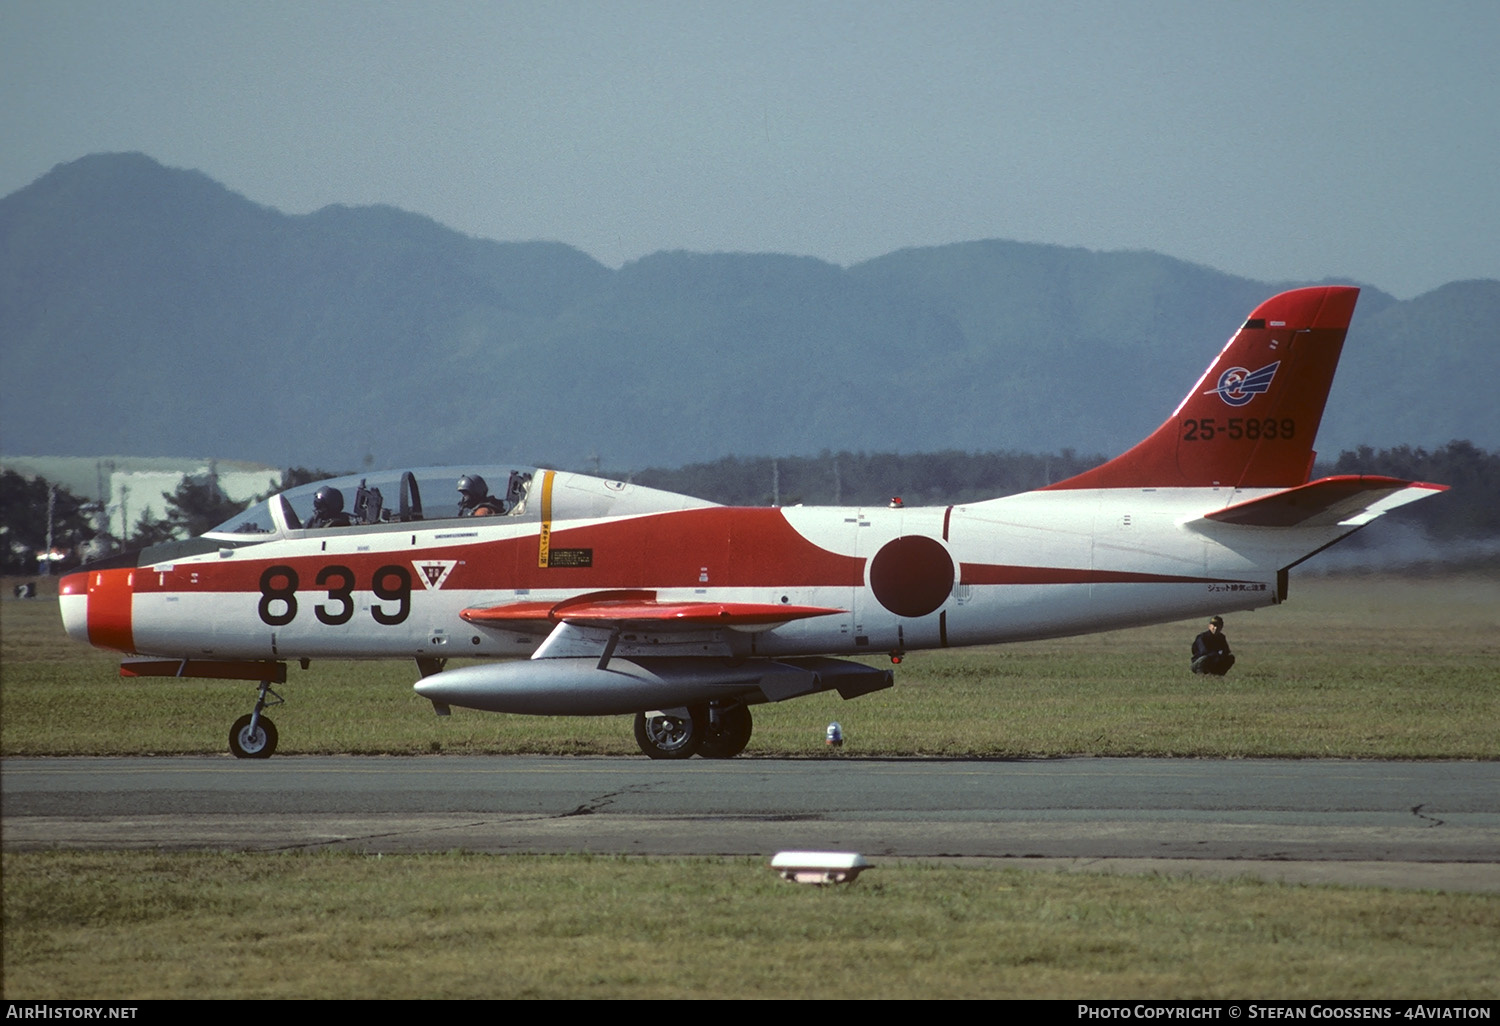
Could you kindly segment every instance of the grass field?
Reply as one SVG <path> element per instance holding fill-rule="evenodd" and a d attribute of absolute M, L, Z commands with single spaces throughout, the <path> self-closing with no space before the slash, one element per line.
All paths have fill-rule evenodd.
<path fill-rule="evenodd" d="M 876 866 L 850 887 L 819 889 L 783 883 L 759 860 L 494 856 L 176 855 L 129 853 L 8 854 L 4 858 L 5 998 L 635 998 L 1430 998 L 1500 998 L 1500 897 L 1144 877 L 1073 875 L 937 865 Z"/>
<path fill-rule="evenodd" d="M 1047 872 L 926 864 L 882 865 L 851 887 L 822 890 L 782 884 L 759 860 L 285 854 L 7 853 L 2 864 L 5 999 L 575 997 L 1466 998 L 1500 998 L 1500 896 Z M 823 726 L 838 718 L 851 739 L 841 758 L 864 754 L 1045 755 L 1067 754 L 1497 759 L 1500 745 L 1500 578 L 1461 576 L 1294 579 L 1290 604 L 1230 618 L 1226 630 L 1241 659 L 1230 678 L 1202 680 L 1185 671 L 1196 622 L 1010 647 L 910 654 L 893 689 L 848 703 L 822 696 L 758 708 L 749 755 L 825 757 Z M 0 602 L 0 747 L 5 755 L 223 752 L 229 722 L 252 704 L 251 685 L 183 680 L 119 680 L 115 660 L 64 637 L 53 601 Z M 283 752 L 634 753 L 628 719 L 527 718 L 463 712 L 441 721 L 411 690 L 410 664 L 329 662 L 292 674 L 277 718 Z"/>
<path fill-rule="evenodd" d="M 1249 757 L 1500 758 L 1500 577 L 1449 576 L 1421 578 L 1361 577 L 1295 579 L 1288 604 L 1229 617 L 1226 629 L 1240 662 L 1226 679 L 1194 677 L 1185 668 L 1197 622 L 990 648 L 911 653 L 897 670 L 896 687 L 849 702 L 826 694 L 757 708 L 749 756 L 823 756 L 825 725 L 838 719 L 849 739 L 843 755 L 1055 756 L 1068 754 Z M 226 751 L 228 725 L 253 705 L 253 684 L 164 678 L 121 680 L 114 657 L 74 643 L 63 634 L 54 601 L 0 601 L 0 755 L 205 753 Z M 629 718 L 525 718 L 456 709 L 442 720 L 410 688 L 417 674 L 411 663 L 328 661 L 290 672 L 285 705 L 273 711 L 283 753 L 467 753 L 634 754 Z"/>

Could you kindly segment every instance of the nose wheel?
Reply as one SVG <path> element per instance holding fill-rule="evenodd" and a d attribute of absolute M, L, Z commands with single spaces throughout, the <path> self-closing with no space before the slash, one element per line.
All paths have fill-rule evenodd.
<path fill-rule="evenodd" d="M 261 681 L 256 704 L 252 713 L 242 716 L 233 722 L 229 735 L 229 751 L 238 759 L 268 759 L 276 751 L 278 740 L 277 729 L 272 721 L 262 714 L 266 707 L 284 703 L 282 697 L 271 689 L 270 682 Z"/>
<path fill-rule="evenodd" d="M 261 759 L 268 758 L 273 754 L 277 746 L 278 736 L 274 723 L 267 717 L 262 716 L 254 723 L 252 714 L 247 714 L 237 719 L 232 726 L 229 737 L 229 749 L 235 757 L 244 759 L 257 758 Z"/>

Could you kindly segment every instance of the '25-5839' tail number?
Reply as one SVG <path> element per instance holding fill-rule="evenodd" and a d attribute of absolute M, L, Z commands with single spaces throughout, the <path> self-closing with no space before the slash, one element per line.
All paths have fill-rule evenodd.
<path fill-rule="evenodd" d="M 1216 418 L 1190 418 L 1183 421 L 1183 442 L 1211 441 L 1221 433 L 1230 440 L 1291 440 L 1295 434 L 1295 421 L 1291 418 L 1243 418 L 1233 417 L 1222 423 Z"/>
<path fill-rule="evenodd" d="M 260 619 L 270 626 L 284 626 L 292 622 L 298 612 L 297 592 L 300 580 L 295 568 L 284 564 L 266 567 L 259 580 L 261 598 L 258 607 Z M 394 612 L 384 605 L 371 605 L 370 612 L 376 622 L 383 625 L 395 625 L 406 621 L 411 609 L 412 578 L 409 569 L 399 565 L 387 565 L 375 570 L 370 583 L 370 591 L 383 603 L 395 603 Z M 356 584 L 355 572 L 350 568 L 339 564 L 322 567 L 314 580 L 318 588 L 326 590 L 327 602 L 318 604 L 313 608 L 317 619 L 324 624 L 337 625 L 348 622 L 356 612 L 353 594 Z"/>

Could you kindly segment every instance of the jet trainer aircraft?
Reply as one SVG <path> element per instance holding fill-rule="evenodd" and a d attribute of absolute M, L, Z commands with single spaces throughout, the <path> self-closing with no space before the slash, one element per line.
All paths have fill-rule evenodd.
<path fill-rule="evenodd" d="M 1100 467 L 1036 491 L 964 505 L 927 508 L 733 508 L 637 485 L 547 469 L 428 469 L 329 481 L 277 494 L 204 535 L 85 566 L 61 582 L 61 614 L 72 637 L 127 654 L 121 674 L 195 676 L 260 682 L 254 710 L 233 723 L 229 745 L 236 757 L 269 757 L 278 740 L 265 708 L 279 702 L 288 662 L 325 658 L 413 658 L 422 676 L 414 688 L 445 716 L 451 706 L 515 713 L 579 715 L 634 714 L 636 741 L 651 758 L 733 757 L 750 741 L 751 706 L 833 689 L 848 699 L 893 685 L 892 670 L 836 657 L 882 654 L 1080 634 L 1276 604 L 1287 598 L 1289 569 L 1379 516 L 1446 487 L 1367 475 L 1309 479 L 1316 433 L 1359 290 L 1316 286 L 1283 293 L 1258 306 L 1164 423 L 1141 443 Z M 472 517 L 422 503 L 463 473 L 507 485 Z M 354 498 L 352 510 L 328 527 L 315 495 L 331 486 Z M 446 669 L 454 656 L 489 660 Z"/>

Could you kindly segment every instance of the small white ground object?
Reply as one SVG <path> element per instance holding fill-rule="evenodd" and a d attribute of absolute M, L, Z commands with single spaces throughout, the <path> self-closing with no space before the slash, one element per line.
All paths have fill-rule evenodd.
<path fill-rule="evenodd" d="M 821 885 L 853 882 L 864 869 L 872 866 L 860 853 L 841 852 L 783 851 L 776 854 L 771 861 L 771 868 L 779 872 L 783 879 L 795 882 Z"/>
<path fill-rule="evenodd" d="M 836 721 L 829 723 L 826 729 L 826 745 L 834 747 L 842 747 L 844 740 L 842 729 L 840 724 Z"/>

